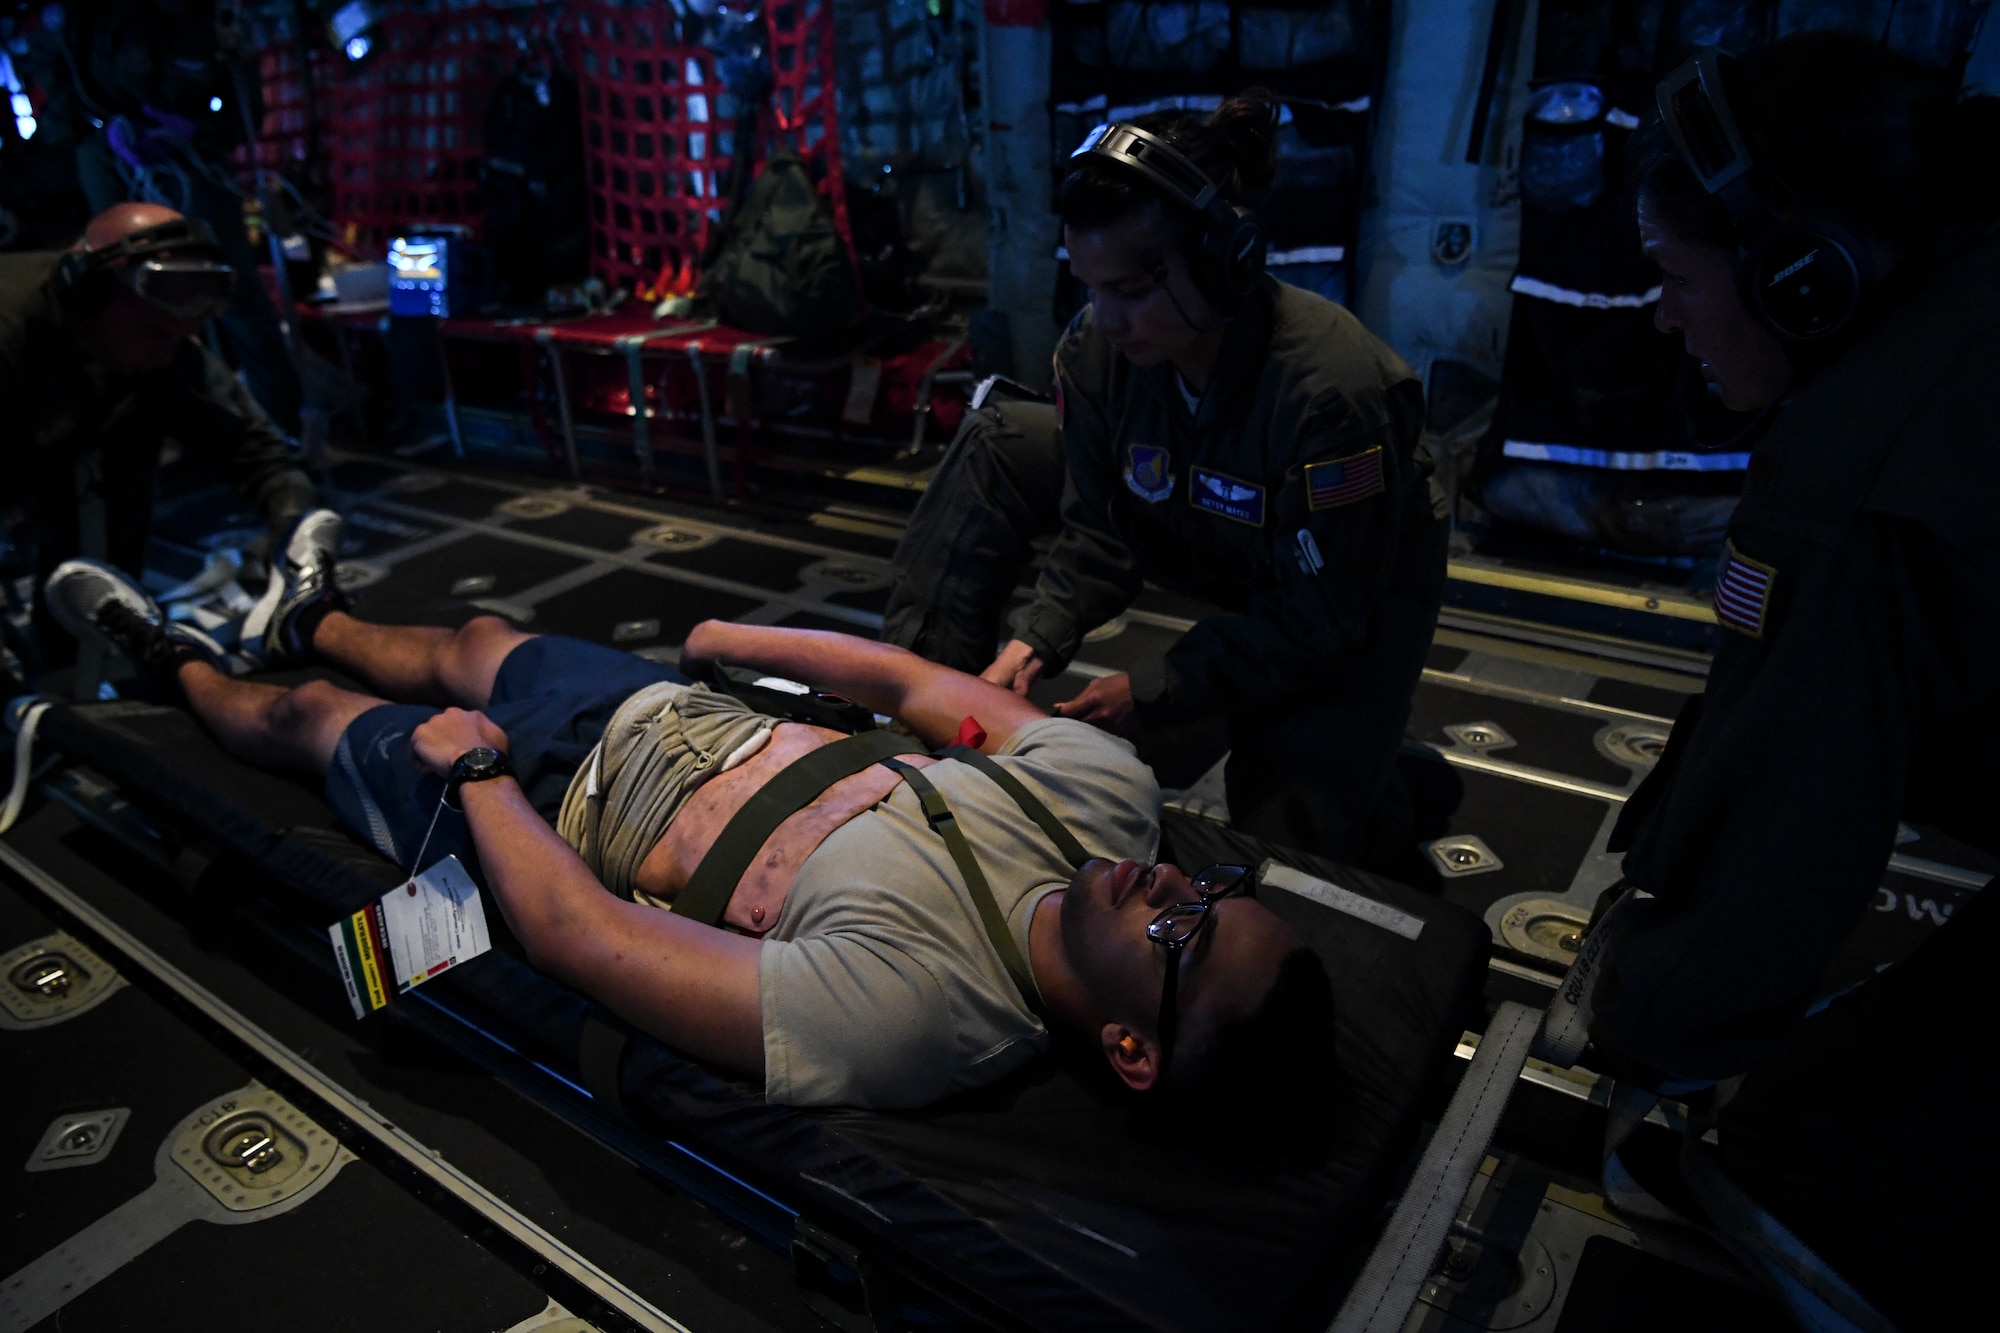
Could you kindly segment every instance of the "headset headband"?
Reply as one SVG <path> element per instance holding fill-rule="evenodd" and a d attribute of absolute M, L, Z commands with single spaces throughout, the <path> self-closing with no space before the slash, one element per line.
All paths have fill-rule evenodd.
<path fill-rule="evenodd" d="M 79 248 L 63 256 L 55 275 L 59 289 L 75 295 L 121 284 L 140 300 L 177 319 L 196 322 L 212 316 L 230 297 L 236 277 L 212 231 L 198 219 L 178 218 L 135 230 L 101 249 Z"/>
<path fill-rule="evenodd" d="M 1115 122 L 1097 125 L 1070 157 L 1101 157 L 1141 177 L 1203 220 L 1202 252 L 1208 288 L 1236 300 L 1252 291 L 1263 274 L 1268 240 L 1262 223 L 1252 211 L 1223 198 L 1218 187 L 1186 154 L 1158 135 L 1132 124 Z"/>
<path fill-rule="evenodd" d="M 1865 249 L 1849 224 L 1822 209 L 1791 207 L 1781 216 L 1759 187 L 1755 162 L 1726 96 L 1724 54 L 1707 46 L 1657 85 L 1656 100 L 1662 123 L 1680 159 L 1701 185 L 1728 213 L 1739 234 L 1738 284 L 1750 309 L 1774 331 L 1794 344 L 1825 343 L 1852 330 L 1876 281 Z"/>
<path fill-rule="evenodd" d="M 1207 213 L 1218 197 L 1218 187 L 1187 156 L 1163 138 L 1131 123 L 1110 122 L 1095 127 L 1069 156 L 1073 159 L 1100 155 L 1135 172 L 1163 190 L 1176 201 L 1195 212 Z"/>
<path fill-rule="evenodd" d="M 210 228 L 199 219 L 182 217 L 135 230 L 111 245 L 98 249 L 86 248 L 81 252 L 86 271 L 98 272 L 129 260 L 160 253 L 203 250 L 220 259 L 221 248 Z"/>

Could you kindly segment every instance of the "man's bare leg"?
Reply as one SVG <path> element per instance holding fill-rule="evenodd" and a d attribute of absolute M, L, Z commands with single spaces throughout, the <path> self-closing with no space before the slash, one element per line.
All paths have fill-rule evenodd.
<path fill-rule="evenodd" d="M 499 616 L 479 616 L 456 631 L 437 627 L 387 626 L 361 621 L 344 611 L 329 612 L 313 631 L 312 648 L 330 663 L 359 677 L 384 696 L 400 701 L 482 708 L 489 702 L 498 670 L 508 654 L 535 635 L 518 630 Z"/>
<path fill-rule="evenodd" d="M 290 688 L 232 678 L 206 662 L 192 661 L 180 665 L 176 677 L 192 709 L 231 754 L 255 765 L 324 774 L 330 766 L 340 736 L 355 718 L 386 701 L 343 689 L 321 680 Z"/>

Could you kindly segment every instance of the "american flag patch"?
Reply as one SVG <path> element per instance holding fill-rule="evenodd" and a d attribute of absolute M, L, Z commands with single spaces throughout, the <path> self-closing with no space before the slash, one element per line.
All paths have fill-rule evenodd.
<path fill-rule="evenodd" d="M 1715 613 L 1720 623 L 1752 638 L 1762 638 L 1770 597 L 1777 572 L 1774 567 L 1744 556 L 1730 543 L 1726 543 L 1715 590 Z"/>
<path fill-rule="evenodd" d="M 1381 445 L 1357 454 L 1335 460 L 1307 465 L 1304 470 L 1307 482 L 1309 509 L 1314 512 L 1351 503 L 1385 491 Z"/>

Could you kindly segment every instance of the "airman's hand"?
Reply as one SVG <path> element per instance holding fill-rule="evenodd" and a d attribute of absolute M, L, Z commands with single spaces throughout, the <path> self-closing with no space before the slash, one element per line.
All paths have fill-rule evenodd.
<path fill-rule="evenodd" d="M 1130 677 L 1125 672 L 1094 679 L 1076 696 L 1055 706 L 1057 716 L 1085 721 L 1114 732 L 1124 730 L 1132 718 L 1135 707 Z"/>
<path fill-rule="evenodd" d="M 1021 640 L 1012 640 L 1002 649 L 992 664 L 981 673 L 981 680 L 1012 690 L 1017 695 L 1025 696 L 1030 686 L 1040 679 L 1046 665 L 1033 647 Z"/>
<path fill-rule="evenodd" d="M 418 726 L 411 734 L 411 744 L 414 757 L 421 766 L 436 776 L 448 777 L 455 761 L 469 750 L 485 746 L 506 753 L 510 745 L 506 733 L 479 711 L 448 708 Z"/>

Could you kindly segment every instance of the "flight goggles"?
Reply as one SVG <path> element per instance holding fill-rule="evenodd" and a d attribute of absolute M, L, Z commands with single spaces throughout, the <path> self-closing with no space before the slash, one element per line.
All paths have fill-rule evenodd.
<path fill-rule="evenodd" d="M 211 317 L 227 303 L 236 277 L 232 267 L 216 259 L 171 257 L 159 259 L 134 259 L 112 270 L 116 279 L 147 304 L 180 320 L 199 321 Z"/>
<path fill-rule="evenodd" d="M 197 321 L 211 317 L 226 303 L 233 289 L 235 270 L 225 262 L 212 230 L 195 218 L 178 218 L 135 231 L 113 244 L 72 257 L 81 275 L 106 274 L 151 306 L 180 320 Z"/>
<path fill-rule="evenodd" d="M 1656 89 L 1657 105 L 1665 127 L 1680 156 L 1710 195 L 1721 195 L 1731 185 L 1749 174 L 1753 166 L 1750 151 L 1739 129 L 1724 90 L 1724 55 L 1715 48 L 1705 48 L 1662 80 Z"/>

